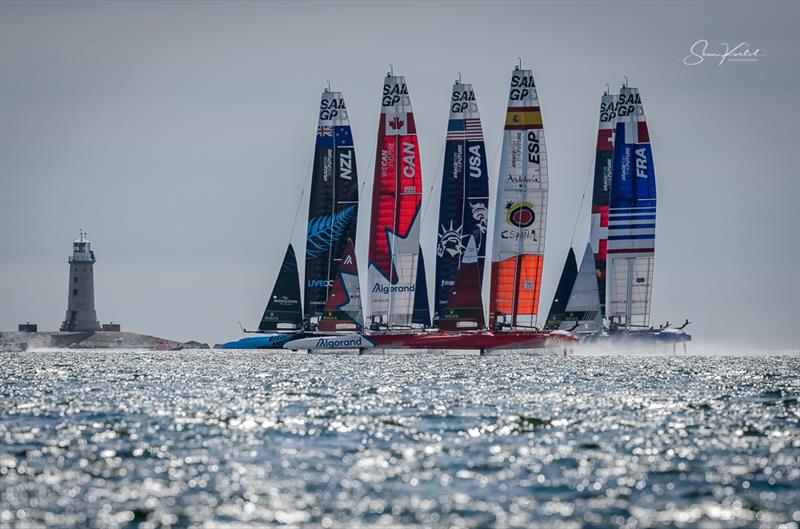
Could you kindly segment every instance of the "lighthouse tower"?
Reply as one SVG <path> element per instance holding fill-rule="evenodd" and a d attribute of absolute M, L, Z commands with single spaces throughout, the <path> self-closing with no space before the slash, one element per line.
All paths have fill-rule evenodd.
<path fill-rule="evenodd" d="M 69 276 L 68 305 L 65 318 L 61 326 L 61 331 L 95 331 L 100 330 L 100 325 L 97 319 L 94 302 L 93 271 L 93 265 L 95 261 L 94 253 L 91 249 L 91 244 L 86 238 L 86 234 L 81 230 L 79 239 L 73 241 L 73 254 L 68 258 L 70 272 Z"/>

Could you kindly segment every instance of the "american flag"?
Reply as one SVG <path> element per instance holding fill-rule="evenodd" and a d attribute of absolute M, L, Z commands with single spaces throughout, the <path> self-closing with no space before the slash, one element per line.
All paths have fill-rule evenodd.
<path fill-rule="evenodd" d="M 447 136 L 446 139 L 456 141 L 479 141 L 483 140 L 480 118 L 468 118 L 461 120 L 462 119 L 449 120 Z"/>
<path fill-rule="evenodd" d="M 318 126 L 318 131 L 317 136 L 322 137 L 328 136 L 332 137 L 333 133 L 333 128 L 330 126 L 320 126 L 319 128 Z"/>

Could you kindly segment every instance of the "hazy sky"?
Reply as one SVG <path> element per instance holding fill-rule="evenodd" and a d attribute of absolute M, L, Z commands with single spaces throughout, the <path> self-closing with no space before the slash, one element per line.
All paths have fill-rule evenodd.
<path fill-rule="evenodd" d="M 606 82 L 616 89 L 626 75 L 640 89 L 650 128 L 659 194 L 653 321 L 692 319 L 696 341 L 755 347 L 800 347 L 800 66 L 800 2 L 619 3 L 471 2 L 412 3 L 212 2 L 18 2 L 0 1 L 0 328 L 8 330 L 25 321 L 38 322 L 41 329 L 57 329 L 67 307 L 67 257 L 80 228 L 87 230 L 98 258 L 95 268 L 96 306 L 99 320 L 121 322 L 124 329 L 183 340 L 224 341 L 240 336 L 237 321 L 255 328 L 278 269 L 313 152 L 319 94 L 328 81 L 345 95 L 351 118 L 364 200 L 360 213 L 358 249 L 364 275 L 379 95 L 389 62 L 407 80 L 419 132 L 425 187 L 434 186 L 435 202 L 424 205 L 423 246 L 431 264 L 450 87 L 458 72 L 475 87 L 495 178 L 510 74 L 518 56 L 534 72 L 542 107 L 551 181 L 542 309 L 546 315 L 571 238 L 584 186 L 592 164 L 600 98 Z M 683 65 L 691 44 L 707 38 L 710 51 L 745 41 L 762 56 L 754 63 Z M 579 259 L 590 229 L 585 203 L 574 241 Z M 302 252 L 307 201 L 291 238 Z"/>

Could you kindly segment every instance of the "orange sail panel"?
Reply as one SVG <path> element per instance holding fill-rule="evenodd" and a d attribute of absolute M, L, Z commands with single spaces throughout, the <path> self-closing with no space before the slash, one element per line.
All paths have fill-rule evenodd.
<path fill-rule="evenodd" d="M 538 310 L 545 241 L 548 189 L 547 159 L 540 107 L 532 72 L 516 68 L 512 75 L 503 140 L 502 153 L 496 198 L 491 280 L 489 322 L 491 326 L 535 327 Z"/>

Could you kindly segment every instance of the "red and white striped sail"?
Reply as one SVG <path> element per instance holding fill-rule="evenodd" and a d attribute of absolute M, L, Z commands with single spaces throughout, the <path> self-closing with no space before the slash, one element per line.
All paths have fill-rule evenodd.
<path fill-rule="evenodd" d="M 535 327 L 538 310 L 545 243 L 548 189 L 547 158 L 539 102 L 532 71 L 516 68 L 512 75 L 503 140 L 503 146 L 496 199 L 492 263 L 489 319 L 491 325 L 497 324 L 514 327 Z"/>
<path fill-rule="evenodd" d="M 384 81 L 379 125 L 373 191 L 368 271 L 368 316 L 373 328 L 411 325 L 413 315 L 420 231 L 419 216 L 422 194 L 421 169 L 418 143 L 413 113 L 404 77 L 388 75 Z"/>
<path fill-rule="evenodd" d="M 617 105 L 618 95 L 605 93 L 601 99 L 596 149 L 592 200 L 590 241 L 592 249 L 601 309 L 601 313 L 605 306 L 607 246 L 608 240 L 608 218 L 609 202 L 612 174 L 613 152 L 613 139 L 617 118 Z"/>

